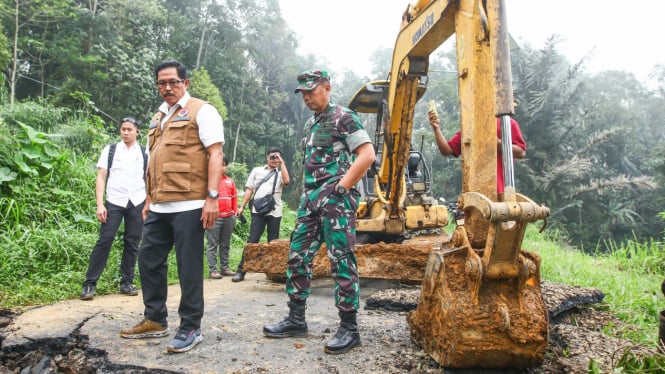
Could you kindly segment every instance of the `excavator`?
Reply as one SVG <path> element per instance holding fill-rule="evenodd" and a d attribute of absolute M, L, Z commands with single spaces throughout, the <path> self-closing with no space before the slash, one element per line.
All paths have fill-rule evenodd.
<path fill-rule="evenodd" d="M 548 342 L 548 317 L 541 290 L 539 255 L 521 249 L 527 224 L 546 219 L 551 212 L 515 190 L 510 123 L 514 108 L 505 0 L 418 0 L 405 10 L 393 53 L 391 70 L 387 80 L 370 82 L 359 89 L 348 106 L 359 112 L 377 114 L 376 144 L 378 164 L 368 172 L 361 189 L 363 197 L 357 212 L 357 243 L 355 251 L 361 277 L 422 282 L 418 305 L 407 317 L 411 338 L 444 368 L 522 368 L 538 366 L 542 363 Z M 448 210 L 431 196 L 431 177 L 420 152 L 410 149 L 415 106 L 426 90 L 430 54 L 452 36 L 455 36 L 462 140 L 462 190 L 456 203 L 463 214 L 450 235 L 442 231 L 448 222 Z M 289 241 L 277 240 L 269 243 L 248 244 L 245 248 L 245 270 L 276 276 L 285 273 Z M 323 247 L 312 269 L 314 276 L 329 274 L 329 265 Z M 504 194 L 497 194 L 497 159 L 499 153 L 503 166 Z M 497 152 L 497 117 L 501 125 L 501 149 Z"/>

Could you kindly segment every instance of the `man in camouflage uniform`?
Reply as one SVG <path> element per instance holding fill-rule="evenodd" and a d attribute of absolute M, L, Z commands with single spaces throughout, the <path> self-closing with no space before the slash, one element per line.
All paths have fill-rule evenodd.
<path fill-rule="evenodd" d="M 304 188 L 297 214 L 297 221 L 291 236 L 287 273 L 286 290 L 289 296 L 290 315 L 278 324 L 264 326 L 264 335 L 277 338 L 301 336 L 307 336 L 308 330 L 305 318 L 306 299 L 309 295 L 312 276 L 312 260 L 316 255 L 322 243 L 325 242 L 331 264 L 331 272 L 335 282 L 335 303 L 342 321 L 336 335 L 325 345 L 324 352 L 334 354 L 343 353 L 360 344 L 356 315 L 359 307 L 359 282 L 356 259 L 354 253 L 355 239 L 356 211 L 360 194 L 353 187 L 362 177 L 376 158 L 372 143 L 359 118 L 353 111 L 333 103 L 330 99 L 331 86 L 328 74 L 325 70 L 310 70 L 299 75 L 296 93 L 301 92 L 304 103 L 315 113 L 305 125 L 304 170 Z"/>

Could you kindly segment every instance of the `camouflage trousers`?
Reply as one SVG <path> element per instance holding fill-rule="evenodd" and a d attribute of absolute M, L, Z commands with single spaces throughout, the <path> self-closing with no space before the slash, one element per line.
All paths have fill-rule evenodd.
<path fill-rule="evenodd" d="M 297 218 L 294 230 L 291 235 L 287 273 L 286 291 L 292 299 L 304 300 L 309 296 L 312 277 L 312 261 L 318 252 L 324 242 L 331 265 L 331 273 L 335 283 L 335 305 L 341 311 L 354 311 L 359 309 L 359 282 L 356 258 L 354 254 L 355 239 L 356 213 L 359 195 L 354 189 L 342 197 L 332 192 L 335 184 L 329 184 L 315 190 L 307 190 L 303 193 L 297 213 Z"/>

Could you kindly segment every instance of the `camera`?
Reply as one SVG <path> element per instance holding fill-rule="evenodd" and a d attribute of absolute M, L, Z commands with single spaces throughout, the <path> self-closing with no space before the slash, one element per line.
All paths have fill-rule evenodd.
<path fill-rule="evenodd" d="M 278 156 L 276 155 L 271 155 L 269 159 L 272 160 L 277 160 L 278 158 Z"/>
<path fill-rule="evenodd" d="M 247 223 L 247 221 L 245 217 L 243 216 L 245 215 L 239 215 L 238 218 L 241 224 L 243 224 L 243 225 Z"/>

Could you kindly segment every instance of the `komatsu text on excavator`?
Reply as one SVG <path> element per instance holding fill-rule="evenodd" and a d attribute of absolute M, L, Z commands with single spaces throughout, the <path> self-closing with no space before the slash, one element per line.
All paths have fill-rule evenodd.
<path fill-rule="evenodd" d="M 418 307 L 407 316 L 412 338 L 442 366 L 461 368 L 476 367 L 497 368 L 538 366 L 542 362 L 548 341 L 548 321 L 540 284 L 540 259 L 537 254 L 523 251 L 521 247 L 527 223 L 547 218 L 550 210 L 515 191 L 510 125 L 510 117 L 513 113 L 512 79 L 505 5 L 505 0 L 422 0 L 407 6 L 395 45 L 389 80 L 371 82 L 362 87 L 348 106 L 359 112 L 376 114 L 377 126 L 375 137 L 378 165 L 369 171 L 362 186 L 363 197 L 357 213 L 358 223 L 356 253 L 360 276 L 423 282 Z M 448 223 L 448 211 L 432 197 L 430 172 L 421 152 L 410 149 L 415 106 L 426 90 L 430 54 L 453 35 L 455 37 L 462 137 L 462 190 L 457 203 L 464 216 L 450 235 L 442 231 Z M 245 270 L 284 276 L 289 242 L 279 240 L 266 244 L 248 244 L 245 248 Z M 502 146 L 500 154 L 503 163 L 505 187 L 501 202 L 496 188 L 497 118 L 501 121 Z M 325 250 L 321 250 L 312 270 L 315 276 L 330 273 Z"/>

